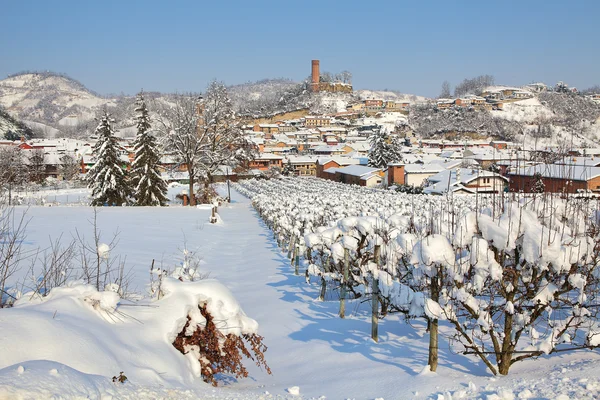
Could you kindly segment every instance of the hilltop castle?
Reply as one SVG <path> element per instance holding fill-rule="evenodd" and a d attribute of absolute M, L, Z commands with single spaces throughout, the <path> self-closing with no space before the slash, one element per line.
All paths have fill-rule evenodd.
<path fill-rule="evenodd" d="M 310 87 L 313 92 L 337 92 L 352 93 L 353 89 L 351 83 L 335 82 L 322 82 L 320 74 L 320 64 L 319 60 L 312 60 L 312 65 L 311 80 Z"/>

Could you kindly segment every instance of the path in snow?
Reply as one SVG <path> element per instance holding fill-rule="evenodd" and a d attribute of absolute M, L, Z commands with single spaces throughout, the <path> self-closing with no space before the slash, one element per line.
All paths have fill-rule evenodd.
<path fill-rule="evenodd" d="M 368 399 L 383 398 L 387 399 L 432 398 L 453 394 L 453 398 L 510 398 L 510 394 L 535 397 L 550 398 L 563 394 L 575 398 L 586 398 L 581 394 L 600 394 L 600 386 L 593 367 L 600 359 L 596 353 L 581 352 L 516 364 L 508 377 L 493 377 L 476 358 L 453 354 L 445 341 L 441 341 L 438 373 L 421 372 L 426 368 L 428 339 L 422 321 L 416 321 L 410 326 L 395 316 L 388 317 L 380 323 L 380 341 L 377 345 L 370 338 L 369 304 L 363 304 L 360 311 L 344 320 L 337 317 L 338 305 L 337 301 L 317 302 L 319 284 L 307 285 L 304 276 L 295 276 L 285 254 L 278 249 L 271 233 L 252 208 L 248 199 L 235 192 L 233 196 L 234 203 L 220 211 L 224 224 L 218 228 L 227 229 L 227 236 L 215 235 L 201 248 L 212 276 L 220 279 L 234 292 L 247 314 L 256 319 L 268 348 L 266 358 L 273 372 L 273 377 L 252 369 L 253 380 L 242 380 L 230 389 L 246 389 L 256 393 L 285 394 L 286 388 L 299 385 L 301 395 L 306 398 L 341 399 L 345 398 Z M 358 311 L 359 304 L 354 302 L 347 309 Z M 580 366 L 571 371 L 570 365 Z M 557 362 L 568 367 L 556 366 Z"/>
<path fill-rule="evenodd" d="M 418 375 L 427 363 L 427 337 L 423 337 L 425 328 L 420 321 L 416 321 L 413 328 L 392 317 L 382 321 L 380 343 L 376 344 L 370 338 L 370 317 L 366 312 L 342 320 L 337 316 L 338 301 L 317 302 L 318 284 L 307 285 L 304 276 L 295 276 L 285 254 L 279 251 L 269 231 L 252 208 L 248 199 L 235 192 L 232 205 L 219 210 L 224 223 L 215 229 L 227 229 L 227 235 L 210 235 L 200 248 L 210 275 L 220 280 L 234 292 L 247 314 L 259 322 L 260 331 L 269 347 L 266 358 L 273 372 L 272 378 L 258 371 L 252 372 L 256 382 L 248 380 L 234 384 L 235 388 L 257 389 L 257 384 L 272 393 L 280 393 L 291 386 L 300 386 L 301 394 L 313 397 L 324 395 L 328 398 L 402 398 L 413 397 L 415 392 L 422 392 L 424 382 L 434 392 L 441 380 L 451 383 L 457 376 L 473 373 L 486 374 L 485 370 L 465 357 L 453 357 L 453 371 L 443 367 L 448 353 L 442 350 L 441 369 L 450 376 L 432 380 L 430 375 Z M 349 310 L 356 310 L 360 303 L 350 303 Z"/>

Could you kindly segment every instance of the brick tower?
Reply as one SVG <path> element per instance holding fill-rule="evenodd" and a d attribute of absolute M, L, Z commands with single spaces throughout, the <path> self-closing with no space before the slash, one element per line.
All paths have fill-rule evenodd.
<path fill-rule="evenodd" d="M 312 65 L 311 86 L 313 91 L 315 92 L 319 90 L 320 75 L 320 71 L 319 60 L 312 60 Z"/>

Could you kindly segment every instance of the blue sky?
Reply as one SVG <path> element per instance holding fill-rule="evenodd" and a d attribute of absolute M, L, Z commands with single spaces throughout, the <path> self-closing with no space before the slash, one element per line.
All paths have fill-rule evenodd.
<path fill-rule="evenodd" d="M 99 93 L 135 93 L 142 88 L 147 91 L 201 91 L 214 78 L 233 84 L 278 77 L 302 80 L 310 74 L 310 59 L 320 59 L 322 71 L 352 71 L 355 89 L 390 89 L 427 96 L 437 96 L 445 79 L 453 86 L 465 78 L 485 74 L 494 75 L 497 83 L 519 85 L 537 81 L 553 84 L 560 80 L 582 89 L 600 83 L 600 45 L 597 21 L 600 14 L 600 1 L 541 1 L 533 0 L 469 1 L 465 0 L 427 1 L 234 1 L 80 1 L 4 1 L 0 26 L 0 77 L 23 70 L 47 70 L 66 73 Z"/>

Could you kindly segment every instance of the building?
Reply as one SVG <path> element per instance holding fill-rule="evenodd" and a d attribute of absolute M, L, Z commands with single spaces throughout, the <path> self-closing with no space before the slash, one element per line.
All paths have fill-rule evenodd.
<path fill-rule="evenodd" d="M 545 192 L 560 193 L 575 193 L 579 191 L 586 190 L 596 192 L 600 192 L 600 167 L 577 165 L 551 164 L 540 164 L 533 166 L 516 168 L 509 172 L 510 183 L 509 187 L 511 191 L 528 193 L 532 192 L 537 179 L 542 179 Z"/>
<path fill-rule="evenodd" d="M 323 127 L 330 126 L 331 124 L 331 119 L 330 117 L 322 116 L 306 116 L 304 119 L 304 123 L 305 127 L 311 128 L 312 127 Z"/>
<path fill-rule="evenodd" d="M 441 195 L 449 193 L 464 194 L 493 193 L 500 193 L 504 191 L 508 181 L 508 179 L 496 173 L 479 169 L 455 168 L 457 169 L 448 169 L 440 172 L 428 178 L 425 186 L 423 192 L 427 194 Z"/>
<path fill-rule="evenodd" d="M 258 157 L 253 160 L 249 162 L 248 169 L 254 169 L 262 171 L 265 171 L 273 167 L 282 168 L 283 164 L 283 158 L 282 156 L 265 153 L 261 153 Z"/>
<path fill-rule="evenodd" d="M 338 168 L 333 168 L 333 171 L 329 171 L 328 173 L 333 173 L 335 181 L 347 184 L 352 184 L 362 186 L 371 187 L 379 185 L 382 183 L 384 174 L 382 169 L 363 166 L 361 165 L 350 165 L 350 166 Z"/>
<path fill-rule="evenodd" d="M 387 182 L 388 186 L 397 185 L 405 185 L 405 177 L 404 164 L 400 163 L 393 163 L 388 165 L 387 174 Z"/>
<path fill-rule="evenodd" d="M 325 179 L 334 180 L 334 176 L 324 171 L 331 170 L 351 165 L 356 165 L 360 164 L 360 160 L 355 158 L 343 157 L 331 157 L 329 158 L 321 158 L 317 160 L 316 167 L 316 176 L 320 178 Z"/>
<path fill-rule="evenodd" d="M 317 163 L 318 159 L 316 157 L 300 156 L 290 156 L 284 161 L 284 165 L 289 163 L 295 176 L 317 176 Z"/>
<path fill-rule="evenodd" d="M 313 92 L 337 92 L 352 93 L 353 89 L 351 84 L 347 83 L 339 82 L 322 82 L 320 74 L 320 60 L 311 60 L 311 80 L 310 87 Z"/>

